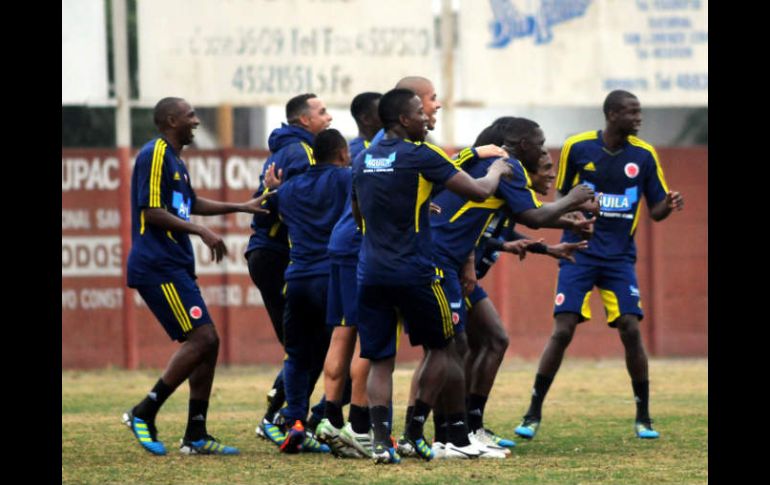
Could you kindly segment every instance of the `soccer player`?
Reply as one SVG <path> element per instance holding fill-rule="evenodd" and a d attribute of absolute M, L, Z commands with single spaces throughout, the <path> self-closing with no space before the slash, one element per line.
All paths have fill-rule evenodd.
<path fill-rule="evenodd" d="M 643 314 L 635 270 L 636 252 L 634 237 L 641 209 L 641 195 L 645 196 L 652 220 L 660 221 L 669 216 L 673 210 L 682 210 L 684 201 L 680 193 L 668 189 L 656 151 L 651 145 L 636 137 L 642 122 L 641 106 L 637 97 L 629 92 L 616 89 L 607 95 L 603 107 L 606 123 L 604 130 L 589 131 L 568 138 L 562 149 L 556 185 L 558 197 L 577 184 L 587 184 L 601 194 L 599 216 L 594 229 L 595 233 L 587 250 L 575 254 L 576 262 L 561 261 L 556 293 L 554 313 L 555 317 L 554 330 L 541 356 L 533 388 L 530 406 L 515 433 L 524 438 L 533 438 L 541 422 L 543 402 L 578 324 L 591 318 L 589 304 L 589 295 L 594 286 L 598 287 L 606 310 L 608 326 L 617 329 L 625 351 L 626 366 L 631 378 L 636 405 L 635 433 L 638 438 L 655 439 L 660 434 L 653 429 L 648 407 L 649 395 L 648 363 L 639 328 Z M 576 237 L 566 230 L 561 241 L 574 242 Z"/>
<path fill-rule="evenodd" d="M 513 179 L 502 181 L 494 195 L 479 203 L 446 191 L 439 194 L 433 201 L 442 208 L 442 213 L 432 216 L 431 223 L 436 251 L 435 258 L 437 266 L 443 271 L 456 335 L 458 353 L 454 356 L 461 362 L 466 358 L 473 360 L 478 355 L 468 355 L 466 327 L 467 319 L 460 278 L 464 267 L 469 260 L 472 270 L 474 248 L 495 216 L 503 213 L 532 227 L 579 227 L 578 223 L 561 216 L 578 208 L 593 198 L 593 191 L 585 186 L 578 186 L 559 202 L 543 205 L 530 187 L 531 181 L 521 161 L 537 164 L 544 140 L 543 132 L 534 121 L 518 118 L 503 129 L 495 125 L 491 127 L 500 133 L 499 139 L 483 140 L 508 146 L 514 159 Z M 473 373 L 465 376 L 470 383 L 471 394 L 469 398 L 469 421 L 474 432 L 471 438 L 492 451 L 488 456 L 494 458 L 504 458 L 514 443 L 507 443 L 482 428 L 483 407 L 504 354 L 505 347 L 502 351 L 482 357 L 489 361 L 485 367 L 472 369 Z M 434 411 L 435 436 L 434 451 L 441 457 L 449 423 L 444 410 L 439 406 Z M 465 162 L 462 168 L 475 178 L 483 175 L 494 158 Z M 446 399 L 448 394 L 461 394 L 465 400 L 465 386 L 459 387 L 445 387 L 441 394 L 441 399 Z M 488 324 L 474 332 L 475 339 L 485 335 Z M 484 379 L 484 385 L 473 381 Z M 477 143 L 482 142 L 484 130 Z M 493 349 L 482 349 L 491 354 Z"/>
<path fill-rule="evenodd" d="M 304 172 L 313 164 L 312 147 L 315 135 L 329 126 L 332 120 L 323 101 L 314 94 L 307 93 L 290 98 L 285 107 L 287 123 L 283 123 L 269 135 L 268 144 L 271 154 L 264 165 L 259 188 L 255 194 L 260 194 L 268 190 L 264 183 L 264 176 L 269 166 L 274 165 L 274 171 L 286 182 L 295 175 Z M 259 290 L 275 332 L 282 346 L 284 342 L 283 319 L 285 300 L 282 292 L 285 282 L 283 276 L 289 261 L 289 251 L 286 226 L 272 213 L 270 226 L 260 227 L 255 221 L 250 225 L 253 231 L 245 253 L 251 279 Z M 280 371 L 271 389 L 268 393 L 268 406 L 263 418 L 256 428 L 256 434 L 278 445 L 284 443 L 285 437 L 273 422 L 277 412 L 285 402 L 285 395 L 282 375 Z M 322 369 L 314 369 L 313 383 Z"/>
<path fill-rule="evenodd" d="M 501 438 L 483 425 L 484 409 L 498 370 L 509 343 L 508 337 L 495 307 L 478 281 L 482 279 L 497 259 L 499 250 L 516 254 L 523 260 L 527 252 L 546 254 L 557 259 L 566 259 L 574 261 L 574 251 L 587 247 L 587 240 L 576 243 L 543 244 L 513 230 L 514 225 L 505 214 L 497 214 L 492 220 L 476 246 L 470 277 L 466 266 L 460 276 L 468 318 L 467 332 L 469 349 L 465 362 L 469 427 L 477 440 L 490 446 L 514 447 L 515 443 Z M 523 164 L 531 181 L 530 187 L 540 195 L 546 196 L 555 178 L 554 165 L 546 150 L 535 167 L 523 160 Z"/>
<path fill-rule="evenodd" d="M 317 437 L 328 444 L 335 455 L 351 457 L 369 457 L 371 453 L 370 425 L 365 384 L 368 371 L 368 362 L 353 354 L 356 346 L 357 330 L 357 291 L 356 270 L 361 239 L 361 232 L 356 225 L 349 197 L 344 212 L 332 231 L 328 248 L 330 263 L 327 323 L 334 329 L 324 365 L 325 413 L 316 430 Z M 350 142 L 350 155 L 353 160 L 359 153 L 378 141 L 384 134 L 377 110 L 381 93 L 365 92 L 355 96 L 351 104 L 351 113 L 358 127 L 359 136 Z M 353 390 L 348 424 L 344 423 L 342 409 L 346 383 L 349 379 L 352 358 L 360 375 Z"/>
<path fill-rule="evenodd" d="M 206 227 L 190 222 L 190 215 L 216 215 L 237 212 L 258 213 L 266 211 L 259 206 L 268 197 L 267 193 L 242 204 L 215 201 L 196 196 L 185 164 L 180 157 L 184 146 L 191 144 L 200 121 L 191 105 L 182 98 L 168 97 L 157 102 L 154 111 L 154 122 L 161 135 L 144 145 L 137 156 L 131 183 L 132 229 L 132 246 L 128 259 L 128 286 L 136 289 L 172 340 L 180 341 L 181 345 L 171 358 L 161 377 L 143 400 L 123 415 L 123 421 L 132 431 L 141 446 L 154 455 L 166 455 L 165 445 L 158 438 L 155 420 L 158 410 L 181 383 L 189 379 L 190 393 L 188 420 L 180 451 L 185 454 L 238 454 L 240 450 L 222 444 L 207 432 L 206 419 L 219 348 L 219 337 L 196 282 L 194 256 L 189 234 L 198 235 L 211 250 L 212 258 L 219 263 L 227 251 L 223 238 Z"/>
<path fill-rule="evenodd" d="M 491 165 L 485 177 L 477 180 L 458 170 L 440 148 L 422 142 L 427 134 L 428 117 L 424 114 L 421 99 L 410 90 L 394 88 L 380 99 L 379 114 L 387 134 L 379 144 L 356 158 L 353 168 L 353 209 L 364 234 L 358 269 L 359 292 L 358 321 L 362 357 L 371 360 L 367 392 L 374 435 L 373 460 L 379 463 L 396 463 L 401 460 L 389 440 L 391 427 L 388 405 L 392 396 L 392 374 L 395 362 L 396 326 L 399 314 L 411 328 L 409 334 L 411 345 L 422 345 L 428 355 L 420 371 L 419 385 L 412 418 L 406 431 L 406 438 L 422 458 L 429 460 L 434 456 L 423 436 L 423 423 L 444 383 L 462 384 L 462 371 L 450 355 L 453 345 L 453 332 L 448 303 L 432 260 L 432 246 L 428 207 L 433 183 L 444 184 L 448 189 L 480 201 L 484 200 L 496 190 L 500 177 L 511 174 L 511 166 L 501 159 Z M 469 442 L 462 399 L 448 402 L 451 421 L 447 451 L 465 457 L 476 457 L 480 452 Z"/>
<path fill-rule="evenodd" d="M 287 357 L 284 361 L 283 374 L 287 405 L 279 411 L 287 434 L 279 450 L 289 453 L 304 451 L 329 451 L 328 445 L 320 445 L 305 432 L 309 396 L 315 383 L 311 376 L 312 370 L 323 366 L 329 344 L 330 330 L 326 325 L 327 297 L 330 265 L 327 248 L 332 230 L 344 210 L 351 186 L 350 160 L 347 143 L 338 130 L 328 129 L 317 134 L 314 145 L 314 164 L 304 172 L 281 184 L 276 197 L 267 202 L 273 213 L 276 207 L 287 229 L 290 246 L 290 262 L 285 273 L 286 286 L 285 290 L 286 302 L 284 317 L 284 345 Z M 257 218 L 257 224 L 266 224 Z M 271 165 L 271 176 L 274 169 Z"/>

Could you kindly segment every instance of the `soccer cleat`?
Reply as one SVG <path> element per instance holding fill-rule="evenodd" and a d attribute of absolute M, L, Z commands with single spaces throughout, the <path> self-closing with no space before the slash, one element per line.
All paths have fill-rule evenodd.
<path fill-rule="evenodd" d="M 340 439 L 349 446 L 353 448 L 363 457 L 369 457 L 372 453 L 372 438 L 371 433 L 357 433 L 354 431 L 350 422 L 347 422 L 340 432 Z"/>
<path fill-rule="evenodd" d="M 397 442 L 397 446 L 399 455 L 403 457 L 416 457 L 417 453 L 413 446 L 405 436 L 406 435 L 401 435 Z"/>
<path fill-rule="evenodd" d="M 256 435 L 268 440 L 277 446 L 281 446 L 284 442 L 286 438 L 286 433 L 282 431 L 281 427 L 265 419 L 263 419 L 261 423 L 256 427 Z"/>
<path fill-rule="evenodd" d="M 528 439 L 533 439 L 540 425 L 541 419 L 530 416 L 524 416 L 522 423 L 514 430 L 515 434 L 523 438 Z"/>
<path fill-rule="evenodd" d="M 167 452 L 163 443 L 157 440 L 157 431 L 153 423 L 148 423 L 137 417 L 133 416 L 132 411 L 128 411 L 122 415 L 122 421 L 131 431 L 142 447 L 149 452 L 155 455 L 165 455 Z"/>
<path fill-rule="evenodd" d="M 332 454 L 338 457 L 356 458 L 361 456 L 355 447 L 348 445 L 341 437 L 341 430 L 337 428 L 326 418 L 321 420 L 316 429 L 316 435 L 318 440 L 328 445 Z"/>
<path fill-rule="evenodd" d="M 287 432 L 284 440 L 279 447 L 280 451 L 286 453 L 299 453 L 306 438 L 304 427 L 300 421 L 296 420 L 293 426 Z"/>
<path fill-rule="evenodd" d="M 219 455 L 238 455 L 241 453 L 237 448 L 221 444 L 217 439 L 210 435 L 207 435 L 202 438 L 194 441 L 184 439 L 180 440 L 180 452 L 189 455 L 197 455 L 195 454 L 206 455 L 212 454 Z"/>
<path fill-rule="evenodd" d="M 644 420 L 642 421 L 636 421 L 634 427 L 637 437 L 644 439 L 655 439 L 659 438 L 659 432 L 652 429 L 652 420 Z"/>
<path fill-rule="evenodd" d="M 484 433 L 491 438 L 494 443 L 501 447 L 506 448 L 512 448 L 516 446 L 516 444 L 513 440 L 509 439 L 503 438 L 499 436 L 491 430 L 487 428 L 483 428 Z"/>
<path fill-rule="evenodd" d="M 328 453 L 331 451 L 330 447 L 326 444 L 321 443 L 317 440 L 312 432 L 306 429 L 305 433 L 305 437 L 301 444 L 300 451 L 305 452 Z"/>
<path fill-rule="evenodd" d="M 394 448 L 387 445 L 381 444 L 376 444 L 373 449 L 371 456 L 375 464 L 383 463 L 384 464 L 398 464 L 401 462 L 401 458 Z"/>
<path fill-rule="evenodd" d="M 478 443 L 491 450 L 504 453 L 506 456 L 512 454 L 509 448 L 499 445 L 495 439 L 496 436 L 492 433 L 482 428 L 481 428 L 473 432 L 471 432 L 469 436 Z M 503 441 L 512 442 L 509 440 L 505 440 L 501 438 L 497 438 Z"/>
<path fill-rule="evenodd" d="M 486 459 L 504 459 L 509 453 L 510 455 L 510 450 L 506 449 L 501 449 L 495 445 L 495 448 L 490 447 L 483 443 L 478 440 L 473 433 L 469 433 L 468 438 L 472 445 L 476 447 L 479 451 L 479 458 Z"/>
<path fill-rule="evenodd" d="M 406 440 L 414 451 L 415 455 L 427 461 L 432 460 L 435 456 L 432 451 L 431 446 L 427 444 L 427 442 L 423 436 L 414 440 L 406 437 Z"/>
<path fill-rule="evenodd" d="M 431 448 L 434 456 L 434 459 L 443 459 L 445 454 L 445 444 L 440 442 L 435 442 L 435 440 Z"/>
<path fill-rule="evenodd" d="M 481 452 L 477 446 L 472 443 L 465 446 L 458 446 L 448 441 L 445 445 L 442 459 L 473 459 L 481 457 Z"/>

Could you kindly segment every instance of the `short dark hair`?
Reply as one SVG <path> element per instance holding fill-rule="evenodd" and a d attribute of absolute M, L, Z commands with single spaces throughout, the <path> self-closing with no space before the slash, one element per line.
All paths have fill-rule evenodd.
<path fill-rule="evenodd" d="M 497 119 L 489 126 L 483 129 L 479 134 L 473 145 L 477 147 L 490 144 L 501 146 L 504 144 L 506 128 L 515 118 L 510 116 L 505 116 Z"/>
<path fill-rule="evenodd" d="M 155 106 L 153 114 L 153 119 L 154 123 L 159 130 L 166 126 L 167 117 L 170 115 L 174 115 L 178 111 L 177 107 L 179 103 L 184 101 L 184 98 L 174 97 L 165 97 L 159 101 Z"/>
<path fill-rule="evenodd" d="M 313 155 L 317 163 L 321 164 L 326 163 L 331 163 L 342 149 L 347 147 L 347 143 L 345 139 L 338 130 L 332 128 L 321 131 L 316 135 L 313 148 Z"/>
<path fill-rule="evenodd" d="M 301 115 L 305 113 L 309 108 L 308 100 L 317 97 L 314 93 L 306 93 L 294 97 L 289 100 L 286 105 L 286 119 L 289 124 L 295 123 Z"/>
<path fill-rule="evenodd" d="M 378 100 L 382 97 L 382 93 L 372 92 L 364 92 L 355 96 L 352 101 L 350 108 L 351 115 L 358 124 L 361 120 L 361 117 L 373 111 L 374 105 L 374 101 Z"/>
<path fill-rule="evenodd" d="M 610 112 L 614 112 L 622 109 L 622 104 L 624 100 L 628 98 L 632 98 L 637 99 L 635 95 L 627 91 L 623 90 L 614 90 L 608 94 L 604 101 L 603 106 L 603 111 L 606 119 Z"/>
<path fill-rule="evenodd" d="M 514 144 L 525 138 L 529 138 L 535 134 L 536 129 L 540 128 L 540 125 L 534 121 L 526 118 L 516 117 L 503 124 L 506 133 L 505 140 L 506 144 Z"/>
<path fill-rule="evenodd" d="M 409 89 L 402 89 L 398 88 L 389 91 L 382 96 L 378 108 L 378 113 L 383 126 L 386 130 L 395 125 L 399 124 L 399 117 L 407 111 L 409 102 L 417 95 Z"/>

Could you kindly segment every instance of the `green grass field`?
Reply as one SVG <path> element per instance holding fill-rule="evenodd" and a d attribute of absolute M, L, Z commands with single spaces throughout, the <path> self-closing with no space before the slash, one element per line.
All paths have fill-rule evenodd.
<path fill-rule="evenodd" d="M 473 483 L 622 484 L 708 483 L 708 361 L 704 360 L 651 360 L 651 413 L 662 438 L 643 442 L 633 435 L 634 402 L 623 360 L 580 360 L 567 357 L 550 391 L 544 407 L 544 421 L 534 441 L 518 440 L 512 456 L 504 460 L 436 461 L 428 463 L 415 459 L 406 459 L 398 466 L 373 465 L 369 460 L 338 459 L 320 454 L 280 455 L 275 446 L 255 437 L 254 429 L 265 408 L 265 395 L 278 369 L 270 367 L 218 368 L 209 410 L 209 431 L 224 442 L 241 448 L 241 456 L 183 456 L 176 451 L 186 423 L 188 390 L 186 384 L 172 396 L 158 415 L 159 438 L 165 442 L 170 455 L 155 458 L 140 448 L 119 416 L 145 394 L 158 378 L 159 370 L 126 371 L 116 370 L 62 372 L 62 482 L 66 484 L 94 483 L 147 484 L 312 484 L 329 483 L 352 484 L 458 484 Z M 485 424 L 505 437 L 513 437 L 513 430 L 527 406 L 537 363 L 509 360 L 504 363 L 487 406 Z M 409 381 L 414 367 L 400 366 L 394 375 L 395 434 L 402 431 Z M 426 426 L 426 436 L 432 436 L 432 423 Z"/>

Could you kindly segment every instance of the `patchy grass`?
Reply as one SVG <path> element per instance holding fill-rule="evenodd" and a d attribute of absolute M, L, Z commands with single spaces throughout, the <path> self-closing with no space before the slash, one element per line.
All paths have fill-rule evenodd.
<path fill-rule="evenodd" d="M 302 483 L 371 484 L 523 483 L 589 484 L 708 483 L 708 364 L 706 360 L 651 360 L 651 412 L 661 436 L 660 440 L 638 440 L 633 433 L 634 404 L 630 383 L 622 360 L 566 360 L 552 387 L 544 407 L 544 420 L 535 441 L 518 440 L 512 456 L 502 460 L 424 462 L 405 458 L 399 466 L 376 466 L 367 460 L 343 460 L 318 454 L 280 455 L 273 445 L 255 437 L 254 429 L 265 408 L 265 395 L 278 369 L 273 367 L 235 367 L 218 369 L 209 411 L 209 431 L 227 444 L 241 448 L 241 456 L 182 456 L 176 451 L 186 423 L 188 389 L 185 384 L 166 402 L 157 419 L 160 437 L 170 450 L 166 457 L 153 457 L 140 448 L 120 421 L 121 414 L 144 395 L 159 377 L 158 370 L 125 371 L 119 370 L 62 371 L 62 483 L 127 484 L 298 484 Z M 526 409 L 537 363 L 511 360 L 505 362 L 487 406 L 486 425 L 509 438 Z M 395 375 L 395 433 L 401 433 L 412 366 L 398 366 Z M 426 435 L 432 436 L 432 423 L 426 426 Z"/>

